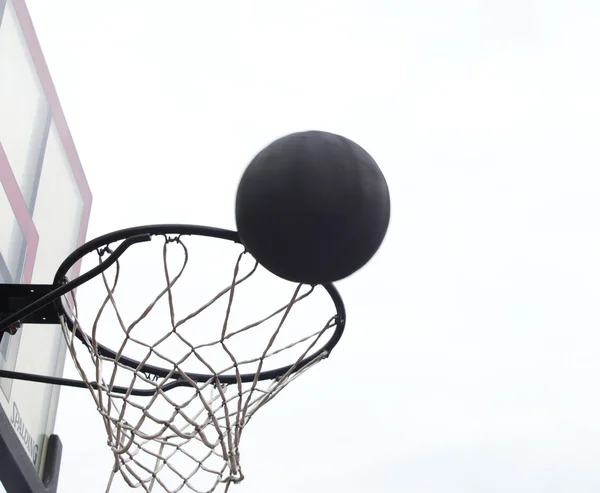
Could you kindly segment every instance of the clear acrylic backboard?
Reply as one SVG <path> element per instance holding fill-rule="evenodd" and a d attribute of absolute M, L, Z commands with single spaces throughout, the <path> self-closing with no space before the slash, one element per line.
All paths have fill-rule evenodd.
<path fill-rule="evenodd" d="M 3 227 L 0 231 L 0 283 L 51 283 L 56 269 L 65 257 L 85 240 L 91 205 L 91 194 L 28 13 L 23 0 L 0 0 L 0 217 Z M 0 378 L 0 421 L 11 424 L 22 450 L 10 450 L 24 471 L 28 469 L 22 457 L 27 457 L 39 476 L 43 474 L 48 438 L 53 432 L 60 387 Z M 29 325 L 13 335 L 4 334 L 0 343 L 0 368 L 56 376 L 62 375 L 66 351 L 60 327 L 51 325 Z M 4 446 L 9 442 L 10 426 L 0 427 Z M 0 475 L 5 489 L 11 493 L 6 482 L 13 484 L 0 466 Z"/>

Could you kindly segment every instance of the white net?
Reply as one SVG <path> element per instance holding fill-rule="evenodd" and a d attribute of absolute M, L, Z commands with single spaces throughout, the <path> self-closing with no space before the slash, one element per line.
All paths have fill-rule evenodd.
<path fill-rule="evenodd" d="M 114 456 L 114 464 L 107 487 L 109 492 L 117 472 L 129 486 L 148 491 L 190 491 L 201 493 L 224 491 L 244 478 L 241 465 L 240 442 L 243 430 L 253 414 L 302 373 L 327 356 L 325 351 L 300 369 L 298 364 L 325 344 L 337 322 L 333 305 L 322 288 L 287 283 L 263 271 L 250 256 L 236 248 L 226 268 L 224 242 L 209 246 L 206 237 L 165 237 L 163 242 L 159 237 L 133 252 L 129 252 L 109 270 L 79 288 L 77 299 L 71 294 L 62 299 L 72 313 L 70 325 L 63 316 L 63 332 L 78 371 L 88 386 L 104 422 L 109 446 Z M 289 369 L 274 379 L 260 380 L 254 375 L 290 365 Z M 167 372 L 159 377 L 143 365 L 166 368 Z M 103 355 L 101 343 L 117 352 L 116 358 Z M 74 335 L 78 328 L 87 333 L 82 344 Z M 100 262 L 112 251 L 106 248 L 98 252 Z M 128 364 L 124 358 L 133 358 L 141 363 L 137 366 Z M 188 245 L 199 240 L 203 246 L 192 250 Z M 206 375 L 206 382 L 198 382 L 194 374 Z"/>

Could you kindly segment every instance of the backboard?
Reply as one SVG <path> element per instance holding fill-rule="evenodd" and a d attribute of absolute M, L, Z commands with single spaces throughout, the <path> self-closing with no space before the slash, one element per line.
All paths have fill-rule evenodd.
<path fill-rule="evenodd" d="M 71 251 L 84 242 L 91 206 L 91 194 L 28 13 L 24 0 L 0 0 L 0 222 L 0 283 L 51 283 L 58 266 Z M 15 464 L 25 475 L 32 466 L 39 477 L 43 476 L 48 440 L 53 432 L 60 387 L 0 378 L 0 445 L 13 456 Z M 52 325 L 27 325 L 12 336 L 5 334 L 0 343 L 0 368 L 56 376 L 62 376 L 66 348 L 60 328 Z M 14 472 L 9 471 L 3 454 L 4 466 L 0 465 L 0 479 L 8 492 L 16 491 Z"/>

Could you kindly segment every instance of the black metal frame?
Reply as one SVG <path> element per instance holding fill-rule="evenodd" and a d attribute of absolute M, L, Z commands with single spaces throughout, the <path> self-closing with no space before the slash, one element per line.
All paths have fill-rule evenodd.
<path fill-rule="evenodd" d="M 31 493 L 55 493 L 57 489 L 62 453 L 62 443 L 57 435 L 50 435 L 48 441 L 45 461 L 41 478 L 26 452 L 9 418 L 0 407 L 0 457 L 2 461 L 2 483 L 7 492 L 18 492 L 27 491 Z"/>
<path fill-rule="evenodd" d="M 52 285 L 43 285 L 4 284 L 0 286 L 0 316 L 4 313 L 5 318 L 0 321 L 0 334 L 21 323 L 43 323 L 54 324 L 59 323 L 61 315 L 82 342 L 88 337 L 73 321 L 64 307 L 61 297 L 105 271 L 131 246 L 137 243 L 149 241 L 155 236 L 204 236 L 241 243 L 237 232 L 223 229 L 196 225 L 161 224 L 135 227 L 120 230 L 101 236 L 86 243 L 71 253 L 58 268 Z M 290 371 L 296 372 L 324 354 L 328 355 L 338 343 L 344 331 L 346 318 L 344 303 L 337 289 L 331 283 L 323 286 L 331 298 L 336 310 L 335 330 L 330 339 L 320 348 L 297 363 L 256 374 L 252 373 L 240 375 L 228 374 L 215 376 L 211 374 L 187 373 L 187 378 L 197 382 L 207 382 L 213 380 L 222 384 L 278 379 Z M 190 384 L 178 375 L 172 374 L 172 370 L 147 364 L 143 365 L 138 361 L 122 355 L 118 358 L 120 363 L 141 372 L 159 377 L 169 377 L 173 381 L 161 387 L 163 391 Z M 86 255 L 120 241 L 121 243 L 109 255 L 107 259 L 89 271 L 70 281 L 66 277 L 70 269 Z M 18 379 L 57 385 L 84 388 L 88 387 L 83 381 L 10 371 L 0 370 L 0 377 Z M 156 392 L 152 389 L 131 389 L 115 386 L 111 390 L 117 393 L 130 392 L 134 395 L 151 396 Z M 98 352 L 105 357 L 115 359 L 117 352 L 98 344 Z"/>

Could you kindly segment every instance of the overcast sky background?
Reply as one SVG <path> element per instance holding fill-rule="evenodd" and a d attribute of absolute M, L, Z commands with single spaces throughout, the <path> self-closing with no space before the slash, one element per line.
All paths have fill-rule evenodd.
<path fill-rule="evenodd" d="M 133 1 L 27 0 L 31 15 L 95 198 L 88 238 L 127 226 L 165 222 L 187 222 L 233 228 L 236 184 L 246 164 L 265 144 L 289 132 L 314 128 L 336 132 L 357 141 L 376 158 L 387 178 L 392 196 L 392 222 L 382 250 L 366 268 L 338 285 L 349 309 L 347 332 L 332 357 L 264 408 L 248 427 L 241 446 L 247 479 L 231 492 L 358 493 L 596 492 L 600 490 L 600 309 L 600 147 L 599 2 L 578 0 L 268 1 Z M 60 493 L 103 492 L 111 460 L 100 418 L 87 392 L 64 389 L 56 429 L 64 444 Z"/>

